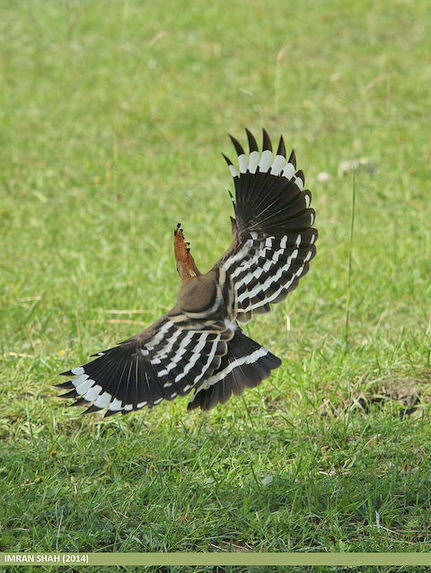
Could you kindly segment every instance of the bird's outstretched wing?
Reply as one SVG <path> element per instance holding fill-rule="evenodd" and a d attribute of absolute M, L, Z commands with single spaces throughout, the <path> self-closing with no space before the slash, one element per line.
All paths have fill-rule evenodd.
<path fill-rule="evenodd" d="M 69 390 L 63 397 L 78 399 L 74 405 L 88 404 L 87 413 L 106 408 L 106 415 L 129 412 L 196 391 L 189 408 L 209 409 L 230 397 L 232 393 L 241 394 L 245 388 L 256 386 L 281 364 L 280 359 L 243 334 L 236 321 L 247 321 L 253 313 L 268 312 L 271 303 L 279 302 L 294 288 L 305 273 L 314 254 L 317 231 L 313 228 L 314 212 L 310 207 L 311 193 L 304 190 L 304 178 L 301 171 L 297 171 L 294 153 L 287 159 L 282 137 L 275 155 L 265 130 L 261 152 L 251 132 L 247 131 L 250 154 L 245 153 L 238 141 L 231 138 L 238 155 L 239 170 L 226 158 L 234 180 L 235 192 L 232 246 L 209 273 L 203 275 L 198 271 L 179 227 L 175 230 L 175 249 L 178 271 L 183 281 L 176 306 L 147 329 L 112 348 L 100 353 L 90 362 L 64 373 L 69 380 L 57 386 Z"/>
<path fill-rule="evenodd" d="M 185 396 L 194 388 L 198 387 L 220 366 L 221 358 L 227 351 L 227 346 L 222 333 L 181 329 L 166 315 L 141 333 L 106 351 L 99 353 L 94 360 L 70 371 L 62 373 L 70 379 L 58 386 L 69 391 L 61 397 L 78 399 L 73 405 L 92 405 L 85 411 L 89 413 L 106 408 L 106 416 L 121 412 L 123 414 L 149 406 L 157 405 L 164 399 L 171 400 L 178 396 Z"/>
<path fill-rule="evenodd" d="M 313 228 L 315 212 L 311 207 L 311 192 L 304 189 L 304 176 L 302 171 L 296 169 L 296 159 L 293 150 L 288 160 L 282 136 L 275 154 L 268 133 L 263 129 L 263 142 L 261 151 L 251 131 L 246 130 L 249 149 L 247 154 L 236 139 L 231 137 L 238 159 L 238 168 L 224 155 L 234 181 L 235 196 L 233 203 L 236 217 L 232 220 L 233 242 L 231 247 L 214 267 L 224 269 L 235 288 L 238 320 L 244 322 L 250 319 L 253 313 L 264 313 L 269 311 L 272 303 L 280 302 L 296 287 L 300 279 L 308 270 L 310 261 L 316 255 L 315 242 L 317 238 L 317 230 Z"/>

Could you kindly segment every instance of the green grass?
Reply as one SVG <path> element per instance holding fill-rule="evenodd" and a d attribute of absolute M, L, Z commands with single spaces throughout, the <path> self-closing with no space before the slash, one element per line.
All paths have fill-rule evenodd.
<path fill-rule="evenodd" d="M 431 102 L 430 21 L 428 2 L 193 2 L 50 2 L 0 2 L 1 61 L 0 65 L 1 299 L 1 447 L 0 540 L 3 550 L 71 551 L 431 551 L 430 381 L 431 209 L 429 111 Z M 56 373 L 82 363 L 87 356 L 133 334 L 172 306 L 179 285 L 172 254 L 172 229 L 181 220 L 199 266 L 206 271 L 229 245 L 229 176 L 219 152 L 229 150 L 226 131 L 239 136 L 244 125 L 258 131 L 263 124 L 273 135 L 284 134 L 289 146 L 294 146 L 317 210 L 318 254 L 308 275 L 288 300 L 246 327 L 251 336 L 283 358 L 283 366 L 260 387 L 207 414 L 185 412 L 186 399 L 121 418 L 84 417 L 55 398 Z M 338 176 L 340 162 L 366 156 L 374 168 Z M 417 411 L 405 416 L 402 393 L 420 397 Z M 351 240 L 353 190 L 356 198 L 354 234 Z M 141 310 L 139 314 L 114 314 L 112 310 Z M 332 175 L 328 182 L 318 181 L 321 171 Z"/>

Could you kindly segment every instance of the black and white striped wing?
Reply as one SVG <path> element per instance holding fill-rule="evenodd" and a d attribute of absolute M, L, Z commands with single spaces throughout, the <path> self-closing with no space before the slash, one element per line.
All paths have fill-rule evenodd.
<path fill-rule="evenodd" d="M 155 406 L 165 399 L 171 400 L 178 396 L 184 396 L 199 385 L 219 367 L 222 354 L 226 352 L 226 343 L 220 340 L 220 335 L 209 332 L 186 331 L 178 328 L 168 317 L 164 317 L 149 329 L 98 355 L 94 360 L 84 365 L 64 373 L 71 380 L 58 386 L 71 390 L 61 396 L 67 398 L 78 398 L 74 405 L 90 405 L 86 412 L 106 409 L 106 415 L 120 413 L 124 414 L 148 406 Z"/>
<path fill-rule="evenodd" d="M 285 299 L 288 294 L 296 288 L 301 277 L 308 272 L 309 264 L 315 253 L 314 242 L 317 236 L 311 231 L 305 231 L 301 233 L 287 234 L 280 237 L 273 236 L 258 238 L 256 232 L 251 232 L 234 252 L 223 261 L 222 265 L 230 277 L 236 293 L 237 319 L 244 322 L 251 318 L 252 313 L 264 313 L 270 311 L 270 304 L 278 303 Z"/>
<path fill-rule="evenodd" d="M 269 312 L 271 303 L 280 302 L 296 287 L 301 277 L 305 275 L 316 250 L 317 230 L 312 227 L 314 220 L 314 210 L 310 208 L 311 192 L 304 189 L 304 174 L 296 169 L 296 159 L 293 151 L 287 161 L 284 142 L 281 137 L 277 152 L 273 153 L 269 137 L 264 130 L 262 149 L 261 153 L 252 134 L 247 130 L 249 149 L 248 155 L 237 140 L 232 138 L 238 157 L 238 168 L 226 157 L 235 187 L 235 218 L 233 222 L 234 247 L 216 264 L 225 270 L 235 287 L 238 320 L 248 321 L 253 313 Z"/>

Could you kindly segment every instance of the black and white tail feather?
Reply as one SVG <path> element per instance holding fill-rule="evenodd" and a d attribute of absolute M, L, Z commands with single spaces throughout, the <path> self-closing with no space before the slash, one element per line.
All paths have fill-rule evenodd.
<path fill-rule="evenodd" d="M 203 410 L 210 410 L 219 403 L 225 403 L 233 394 L 241 395 L 246 388 L 253 388 L 270 375 L 271 370 L 277 368 L 281 365 L 281 360 L 267 349 L 247 337 L 239 327 L 228 345 L 227 353 L 222 358 L 219 368 L 205 382 L 188 405 L 188 411 L 199 407 Z"/>
<path fill-rule="evenodd" d="M 247 388 L 256 386 L 281 364 L 280 359 L 244 334 L 237 323 L 249 321 L 253 314 L 268 312 L 273 304 L 283 300 L 305 274 L 316 251 L 317 230 L 313 228 L 314 210 L 310 207 L 311 195 L 305 188 L 304 172 L 297 170 L 294 151 L 287 159 L 284 141 L 280 138 L 277 151 L 273 152 L 270 139 L 264 129 L 261 152 L 253 135 L 246 129 L 249 150 L 247 154 L 236 139 L 231 137 L 238 159 L 237 167 L 224 155 L 234 181 L 235 191 L 234 205 L 235 217 L 232 221 L 233 242 L 230 248 L 209 273 L 197 277 L 202 285 L 214 288 L 214 300 L 205 296 L 200 307 L 195 293 L 192 298 L 194 313 L 184 310 L 179 303 L 168 313 L 145 330 L 111 349 L 99 353 L 93 361 L 63 374 L 70 380 L 57 386 L 69 390 L 63 397 L 78 399 L 73 405 L 87 405 L 86 413 L 104 409 L 107 416 L 117 413 L 123 414 L 194 392 L 194 396 L 187 409 L 207 410 L 227 401 L 232 394 L 239 395 Z"/>

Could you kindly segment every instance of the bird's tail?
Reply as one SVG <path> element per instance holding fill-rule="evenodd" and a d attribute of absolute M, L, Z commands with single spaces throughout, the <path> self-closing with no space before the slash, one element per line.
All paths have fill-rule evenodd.
<path fill-rule="evenodd" d="M 219 368 L 205 382 L 196 392 L 193 399 L 188 405 L 188 411 L 199 407 L 203 410 L 208 410 L 220 403 L 224 403 L 230 398 L 232 394 L 239 395 L 247 388 L 253 388 L 270 375 L 271 370 L 277 368 L 281 365 L 281 360 L 267 349 L 245 335 L 239 327 L 234 336 L 228 343 L 228 351 L 223 357 Z"/>

